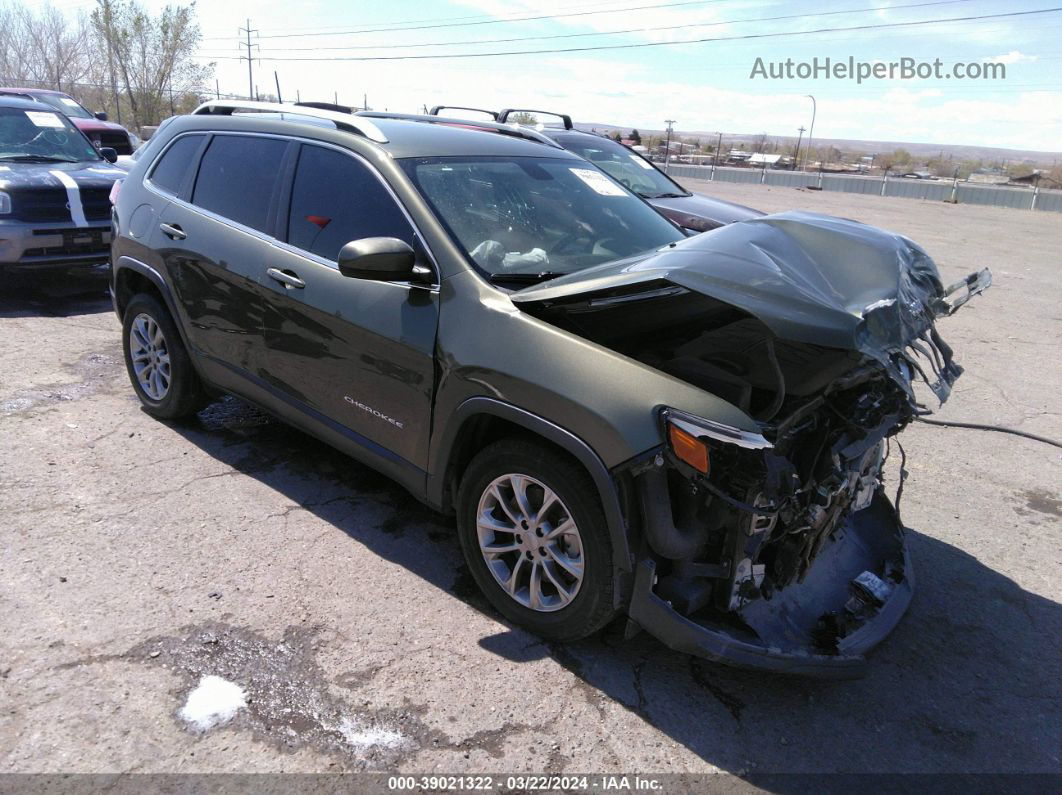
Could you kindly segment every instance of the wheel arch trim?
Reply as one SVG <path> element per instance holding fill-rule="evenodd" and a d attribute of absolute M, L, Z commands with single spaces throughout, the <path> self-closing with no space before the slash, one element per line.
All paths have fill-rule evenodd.
<path fill-rule="evenodd" d="M 555 444 L 573 456 L 587 471 L 596 486 L 605 516 L 607 527 L 613 548 L 613 562 L 615 567 L 625 572 L 633 572 L 626 521 L 622 511 L 616 484 L 602 460 L 586 442 L 563 427 L 514 405 L 490 397 L 479 396 L 466 399 L 457 407 L 448 420 L 432 450 L 426 496 L 431 504 L 443 506 L 448 464 L 460 431 L 467 421 L 478 415 L 491 415 L 510 422 L 534 433 Z"/>
<path fill-rule="evenodd" d="M 193 350 L 184 328 L 179 319 L 181 315 L 177 314 L 176 304 L 172 291 L 159 271 L 144 262 L 127 255 L 121 255 L 114 264 L 112 279 L 112 303 L 120 321 L 124 321 L 118 305 L 118 286 L 122 276 L 122 271 L 131 271 L 145 277 L 156 287 L 173 319 L 186 349 L 191 354 Z"/>

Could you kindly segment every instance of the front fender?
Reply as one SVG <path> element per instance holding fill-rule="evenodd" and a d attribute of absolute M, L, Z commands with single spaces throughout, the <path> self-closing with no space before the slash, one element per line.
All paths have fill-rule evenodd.
<path fill-rule="evenodd" d="M 471 271 L 444 280 L 440 292 L 440 319 L 437 349 L 439 376 L 435 405 L 435 439 L 462 403 L 471 397 L 489 397 L 550 421 L 584 441 L 610 470 L 663 443 L 657 409 L 667 406 L 756 434 L 762 429 L 749 416 L 729 402 L 614 351 L 556 327 L 518 309 L 505 293 L 489 285 Z"/>

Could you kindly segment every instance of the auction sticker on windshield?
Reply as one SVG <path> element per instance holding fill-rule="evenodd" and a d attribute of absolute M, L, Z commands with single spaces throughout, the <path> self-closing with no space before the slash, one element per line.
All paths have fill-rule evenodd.
<path fill-rule="evenodd" d="M 644 169 L 649 170 L 653 170 L 654 166 L 647 161 L 641 158 L 636 156 L 632 156 L 632 159 L 640 166 Z"/>
<path fill-rule="evenodd" d="M 63 129 L 64 125 L 58 115 L 52 112 L 26 111 L 25 113 L 32 123 L 39 127 L 43 127 Z"/>
<path fill-rule="evenodd" d="M 596 192 L 601 195 L 610 196 L 626 196 L 627 194 L 620 187 L 609 180 L 605 175 L 600 172 L 589 169 L 571 168 L 571 172 Z"/>

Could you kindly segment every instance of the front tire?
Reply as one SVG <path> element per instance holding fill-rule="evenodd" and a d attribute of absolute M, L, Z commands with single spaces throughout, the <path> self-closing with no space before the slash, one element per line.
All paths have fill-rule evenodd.
<path fill-rule="evenodd" d="M 123 350 L 127 371 L 132 385 L 145 410 L 153 416 L 163 419 L 173 419 L 187 416 L 198 410 L 204 400 L 200 382 L 171 315 L 158 299 L 148 294 L 138 294 L 129 301 L 123 317 Z"/>
<path fill-rule="evenodd" d="M 612 619 L 614 584 L 611 540 L 593 481 L 579 465 L 538 443 L 508 438 L 486 447 L 472 460 L 462 478 L 457 499 L 459 536 L 465 559 L 476 582 L 493 606 L 509 620 L 544 638 L 559 641 L 573 640 L 595 633 Z"/>

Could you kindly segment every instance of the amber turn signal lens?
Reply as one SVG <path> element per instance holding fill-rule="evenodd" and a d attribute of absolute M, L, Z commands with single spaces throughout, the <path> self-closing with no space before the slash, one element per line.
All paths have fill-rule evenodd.
<path fill-rule="evenodd" d="M 704 443 L 691 434 L 674 425 L 669 425 L 669 440 L 673 451 L 678 458 L 702 473 L 707 474 L 709 470 L 709 462 L 708 449 Z"/>

